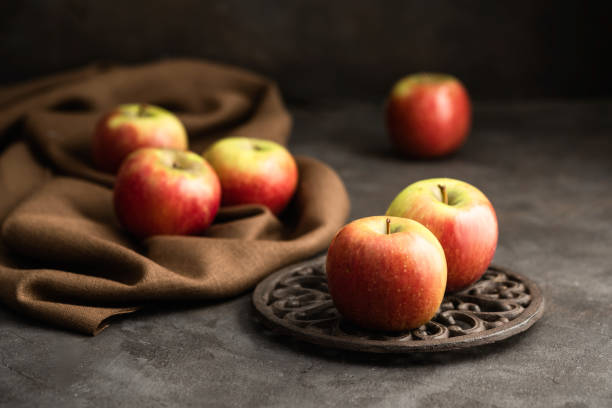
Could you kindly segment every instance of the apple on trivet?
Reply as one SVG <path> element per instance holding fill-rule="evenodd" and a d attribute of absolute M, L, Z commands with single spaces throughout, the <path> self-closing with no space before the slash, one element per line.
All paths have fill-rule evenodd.
<path fill-rule="evenodd" d="M 479 279 L 487 269 L 496 249 L 498 235 L 497 220 L 493 207 L 484 194 L 470 184 L 454 179 L 440 178 L 419 181 L 405 188 L 393 201 L 387 211 L 387 217 L 370 217 L 353 221 L 338 232 L 329 247 L 326 265 L 329 292 L 338 311 L 349 320 L 365 328 L 392 331 L 399 331 L 418 327 L 428 322 L 439 308 L 445 293 L 464 289 Z"/>
<path fill-rule="evenodd" d="M 447 178 L 436 178 L 419 181 L 408 186 L 393 200 L 387 211 L 387 215 L 409 218 L 419 222 L 429 229 L 438 239 L 444 249 L 448 269 L 447 292 L 452 292 L 463 289 L 475 282 L 483 275 L 493 258 L 496 249 L 498 237 L 498 225 L 496 215 L 492 205 L 485 195 L 475 187 L 463 181 Z"/>
<path fill-rule="evenodd" d="M 326 265 L 327 277 L 330 294 L 338 311 L 349 320 L 365 328 L 392 331 L 400 331 L 418 327 L 426 323 L 434 316 L 442 301 L 445 292 L 447 271 L 443 249 L 434 235 L 420 223 L 408 219 L 395 217 L 374 216 L 356 220 L 343 227 L 337 234 L 329 247 Z"/>

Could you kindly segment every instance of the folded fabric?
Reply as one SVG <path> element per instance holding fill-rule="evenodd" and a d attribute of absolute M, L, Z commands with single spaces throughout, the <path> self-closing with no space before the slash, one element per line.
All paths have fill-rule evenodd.
<path fill-rule="evenodd" d="M 179 300 L 220 299 L 244 293 L 273 270 L 323 251 L 348 215 L 349 201 L 345 188 L 336 173 L 326 165 L 312 158 L 298 157 L 299 185 L 290 205 L 278 219 L 264 207 L 253 205 L 222 208 L 211 227 L 201 236 L 155 236 L 142 241 L 134 239 L 120 227 L 113 212 L 112 201 L 113 175 L 95 170 L 90 161 L 91 131 L 102 113 L 121 103 L 144 102 L 163 106 L 175 112 L 186 126 L 190 139 L 190 149 L 199 153 L 214 140 L 229 135 L 263 138 L 286 144 L 292 123 L 274 83 L 260 76 L 242 70 L 201 61 L 172 60 L 135 67 L 92 67 L 0 90 L 0 217 L 2 240 L 0 244 L 0 300 L 11 308 L 56 325 L 94 335 L 107 326 L 110 317 L 137 310 L 146 304 Z"/>

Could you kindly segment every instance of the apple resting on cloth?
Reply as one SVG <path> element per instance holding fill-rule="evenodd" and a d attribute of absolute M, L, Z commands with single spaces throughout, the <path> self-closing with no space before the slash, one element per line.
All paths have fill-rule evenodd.
<path fill-rule="evenodd" d="M 444 249 L 448 268 L 447 291 L 451 292 L 463 289 L 478 280 L 487 269 L 495 253 L 498 237 L 498 224 L 494 209 L 487 197 L 474 186 L 458 180 L 446 178 L 437 178 L 419 181 L 405 188 L 392 202 L 387 211 L 386 215 L 403 217 L 415 220 L 427 227 L 438 239 Z"/>
<path fill-rule="evenodd" d="M 230 137 L 218 141 L 208 148 L 204 156 L 215 170 L 219 177 L 222 188 L 222 205 L 257 204 L 265 205 L 276 215 L 280 214 L 290 201 L 297 187 L 298 176 L 297 165 L 292 155 L 282 146 L 274 142 L 252 138 L 236 137 Z"/>
<path fill-rule="evenodd" d="M 142 238 L 160 234 L 198 234 L 205 230 L 213 221 L 220 205 L 221 188 L 218 178 L 211 166 L 200 156 L 192 152 L 166 149 L 144 148 L 132 153 L 125 159 L 118 172 L 114 190 L 114 203 L 116 214 L 121 224 L 135 235 Z"/>
<path fill-rule="evenodd" d="M 420 223 L 408 219 L 395 217 L 374 216 L 355 220 L 344 227 L 337 233 L 328 250 L 326 269 L 329 290 L 335 306 L 344 317 L 362 327 L 379 330 L 400 331 L 418 327 L 428 322 L 436 314 L 445 293 L 447 271 L 443 249 L 434 235 Z"/>
<path fill-rule="evenodd" d="M 175 115 L 164 109 L 156 106 L 145 104 L 128 104 L 120 106 L 100 119 L 95 128 L 92 146 L 92 154 L 95 165 L 101 170 L 113 173 L 118 169 L 123 159 L 130 153 L 140 148 L 147 147 L 153 147 L 186 150 L 188 146 L 188 140 L 186 131 L 183 125 Z"/>
<path fill-rule="evenodd" d="M 423 158 L 432 158 L 446 155 L 458 149 L 465 141 L 469 131 L 471 120 L 471 106 L 468 94 L 464 87 L 457 79 L 449 75 L 425 73 L 411 75 L 402 79 L 395 84 L 388 99 L 386 107 L 386 121 L 389 134 L 394 145 L 405 155 Z"/>

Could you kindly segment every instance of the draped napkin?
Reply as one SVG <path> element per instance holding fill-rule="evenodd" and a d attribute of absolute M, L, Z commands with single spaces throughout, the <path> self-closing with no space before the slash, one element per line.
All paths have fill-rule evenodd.
<path fill-rule="evenodd" d="M 122 67 L 94 66 L 0 89 L 0 300 L 10 308 L 54 325 L 93 335 L 106 328 L 113 316 L 133 312 L 148 304 L 190 300 L 221 299 L 237 295 L 250 289 L 265 276 L 277 269 L 325 250 L 335 233 L 345 221 L 349 210 L 349 200 L 342 182 L 332 169 L 314 158 L 297 157 L 299 180 L 297 191 L 288 208 L 277 218 L 263 206 L 247 205 L 221 208 L 212 226 L 201 236 L 156 236 L 138 241 L 121 228 L 114 214 L 112 204 L 113 175 L 96 170 L 91 163 L 90 152 L 91 133 L 98 118 L 105 112 L 122 103 L 144 102 L 161 106 L 176 113 L 189 132 L 190 150 L 200 153 L 213 141 L 228 135 L 263 138 L 286 144 L 291 128 L 291 120 L 275 84 L 266 78 L 237 68 L 195 60 L 169 60 L 140 66 Z"/>

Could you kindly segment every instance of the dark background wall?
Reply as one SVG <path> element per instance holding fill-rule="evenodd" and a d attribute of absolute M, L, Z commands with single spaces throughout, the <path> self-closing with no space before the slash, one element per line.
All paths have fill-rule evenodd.
<path fill-rule="evenodd" d="M 286 97 L 294 102 L 335 98 L 382 98 L 395 80 L 407 73 L 424 70 L 449 72 L 463 79 L 475 99 L 540 98 L 584 98 L 612 96 L 612 85 L 608 79 L 612 67 L 608 7 L 586 2 L 532 1 L 355 1 L 345 0 L 329 1 L 311 0 L 299 1 L 181 0 L 171 1 L 31 0 L 7 1 L 0 4 L 0 83 L 9 83 L 98 61 L 107 62 L 134 63 L 176 56 L 196 56 L 240 65 L 273 77 L 279 82 Z"/>

